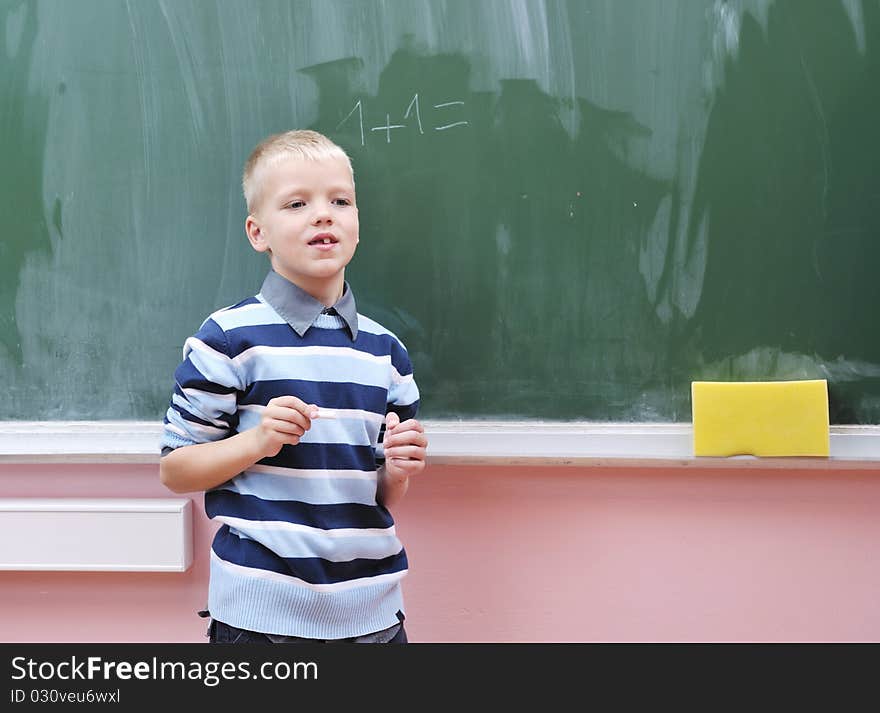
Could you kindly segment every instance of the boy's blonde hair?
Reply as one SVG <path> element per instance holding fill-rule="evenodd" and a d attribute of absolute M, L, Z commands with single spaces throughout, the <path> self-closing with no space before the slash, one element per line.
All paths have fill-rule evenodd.
<path fill-rule="evenodd" d="M 343 149 L 321 133 L 311 130 L 291 130 L 285 132 L 268 136 L 254 148 L 245 164 L 242 181 L 242 187 L 248 211 L 252 213 L 258 201 L 264 169 L 286 158 L 292 157 L 309 160 L 319 160 L 329 158 L 341 158 L 345 160 L 354 180 L 354 173 L 350 158 Z"/>

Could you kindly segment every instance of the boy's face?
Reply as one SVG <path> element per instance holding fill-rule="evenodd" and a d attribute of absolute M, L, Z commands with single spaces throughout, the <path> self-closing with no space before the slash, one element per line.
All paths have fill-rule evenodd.
<path fill-rule="evenodd" d="M 345 267 L 353 257 L 359 238 L 359 224 L 353 180 L 347 162 L 341 158 L 310 160 L 288 157 L 265 169 L 258 202 L 246 223 L 247 236 L 255 250 L 270 253 L 272 266 L 275 271 L 319 299 L 337 299 L 341 294 Z"/>

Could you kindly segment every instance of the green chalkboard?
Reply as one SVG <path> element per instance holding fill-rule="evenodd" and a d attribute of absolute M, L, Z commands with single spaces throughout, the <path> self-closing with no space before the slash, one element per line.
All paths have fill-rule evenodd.
<path fill-rule="evenodd" d="M 360 248 L 347 274 L 363 311 L 399 334 L 412 354 L 426 418 L 579 419 L 640 422 L 690 420 L 689 383 L 696 379 L 829 378 L 833 424 L 880 422 L 880 0 L 294 0 L 0 0 L 0 365 L 4 386 L 0 419 L 161 419 L 183 343 L 207 314 L 257 291 L 268 264 L 246 243 L 239 171 L 253 144 L 267 134 L 298 126 L 320 129 L 349 150 L 355 166 L 362 229 Z"/>

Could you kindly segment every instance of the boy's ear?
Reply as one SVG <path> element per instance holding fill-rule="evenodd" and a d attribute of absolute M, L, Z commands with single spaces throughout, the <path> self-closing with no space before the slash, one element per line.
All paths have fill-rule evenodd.
<path fill-rule="evenodd" d="M 266 241 L 258 221 L 256 217 L 252 215 L 248 215 L 246 219 L 245 226 L 246 235 L 254 250 L 258 252 L 265 252 L 269 250 L 269 246 Z"/>

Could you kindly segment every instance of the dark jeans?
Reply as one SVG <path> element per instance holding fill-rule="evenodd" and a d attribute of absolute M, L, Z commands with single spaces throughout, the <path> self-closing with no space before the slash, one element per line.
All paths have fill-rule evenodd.
<path fill-rule="evenodd" d="M 313 639 L 289 636 L 276 636 L 235 627 L 218 620 L 212 619 L 207 632 L 210 643 L 229 643 L 233 644 L 252 643 L 264 644 L 281 643 L 375 643 L 404 644 L 408 643 L 407 637 L 402 621 L 386 630 L 360 636 L 342 639 L 328 640 Z"/>

